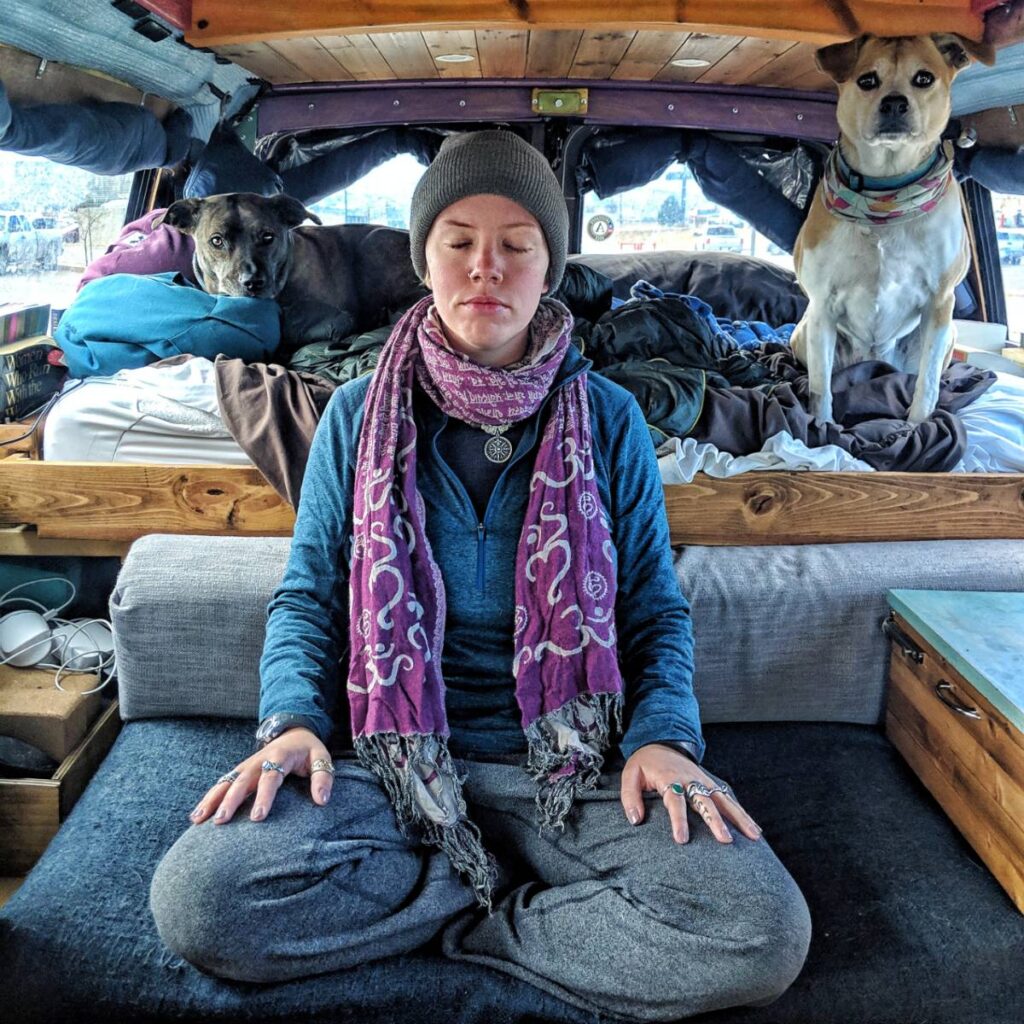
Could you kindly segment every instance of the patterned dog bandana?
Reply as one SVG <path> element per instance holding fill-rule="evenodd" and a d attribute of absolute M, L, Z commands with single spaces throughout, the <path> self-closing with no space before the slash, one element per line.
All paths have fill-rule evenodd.
<path fill-rule="evenodd" d="M 826 209 L 832 214 L 849 220 L 879 224 L 910 220 L 930 212 L 946 194 L 953 180 L 953 160 L 949 145 L 941 147 L 922 172 L 909 180 L 865 179 L 851 172 L 842 159 L 838 145 L 832 149 L 823 174 L 821 195 Z"/>
<path fill-rule="evenodd" d="M 425 507 L 416 483 L 416 429 L 412 412 L 414 379 L 445 413 L 478 425 L 513 423 L 536 412 L 550 389 L 570 343 L 572 316 L 557 300 L 543 299 L 531 324 L 527 358 L 514 367 L 488 368 L 450 349 L 428 295 L 401 318 L 384 348 L 366 398 L 355 475 L 350 584 L 350 661 L 348 687 L 355 750 L 361 763 L 381 779 L 404 833 L 442 849 L 469 880 L 480 903 L 490 909 L 497 864 L 483 847 L 478 827 L 467 818 L 461 783 L 447 748 L 448 730 L 441 665 L 446 607 L 444 584 L 425 533 Z M 596 484 L 585 373 L 556 391 L 533 467 L 516 564 L 513 671 L 528 746 L 527 769 L 538 782 L 537 802 L 540 827 L 562 827 L 577 792 L 597 785 L 614 717 L 620 731 L 623 685 L 617 657 L 615 622 L 617 558 Z"/>

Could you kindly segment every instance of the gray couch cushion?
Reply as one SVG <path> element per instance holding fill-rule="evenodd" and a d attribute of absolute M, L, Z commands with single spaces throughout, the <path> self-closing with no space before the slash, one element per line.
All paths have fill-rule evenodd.
<path fill-rule="evenodd" d="M 704 722 L 775 721 L 832 721 L 869 724 L 880 720 L 888 662 L 888 646 L 880 630 L 888 589 L 1024 590 L 1024 546 L 1017 541 L 987 541 L 935 541 L 758 547 L 684 547 L 675 552 L 676 573 L 691 604 L 695 633 L 696 689 Z M 123 566 L 111 602 L 123 718 L 132 719 L 175 715 L 256 718 L 259 686 L 258 665 L 264 637 L 266 606 L 283 573 L 290 539 L 152 536 L 136 541 Z"/>
<path fill-rule="evenodd" d="M 267 602 L 282 577 L 291 538 L 245 538 L 153 535 L 136 540 L 124 562 L 110 602 L 118 676 L 121 717 L 127 719 L 169 716 L 203 716 L 256 719 L 258 704 L 259 681 L 258 666 L 264 638 Z"/>

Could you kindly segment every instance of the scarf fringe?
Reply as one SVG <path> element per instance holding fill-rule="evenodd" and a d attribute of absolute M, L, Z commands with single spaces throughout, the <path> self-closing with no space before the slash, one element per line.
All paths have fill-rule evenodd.
<path fill-rule="evenodd" d="M 442 848 L 457 871 L 465 875 L 481 906 L 492 912 L 492 898 L 498 875 L 497 862 L 484 848 L 478 826 L 466 817 L 466 806 L 462 793 L 462 782 L 451 759 L 445 739 L 441 736 L 416 734 L 404 736 L 395 733 L 376 733 L 355 738 L 354 747 L 360 764 L 379 778 L 395 810 L 398 826 L 405 837 Z M 417 784 L 424 786 L 422 779 L 413 780 L 415 766 L 429 766 L 442 780 L 442 793 L 449 792 L 455 796 L 456 808 L 436 804 L 449 820 L 433 821 L 417 796 Z M 436 755 L 426 748 L 435 744 L 437 748 Z"/>
<path fill-rule="evenodd" d="M 595 694 L 583 693 L 557 710 L 535 720 L 526 730 L 529 747 L 527 770 L 539 784 L 536 796 L 540 836 L 547 829 L 564 831 L 565 821 L 578 793 L 593 789 L 599 780 L 606 750 L 610 743 L 613 719 L 619 733 L 623 732 L 622 717 L 623 698 L 621 693 L 602 692 Z M 559 727 L 555 722 L 583 707 L 594 716 L 594 722 L 586 735 L 580 737 L 584 745 L 562 749 L 557 746 Z"/>

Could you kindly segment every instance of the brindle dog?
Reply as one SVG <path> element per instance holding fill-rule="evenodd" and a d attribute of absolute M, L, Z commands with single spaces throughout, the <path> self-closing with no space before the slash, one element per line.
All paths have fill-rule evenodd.
<path fill-rule="evenodd" d="M 233 193 L 177 201 L 168 208 L 162 221 L 195 239 L 195 275 L 204 289 L 212 294 L 276 299 L 282 308 L 282 341 L 287 349 L 314 341 L 336 341 L 355 332 L 366 330 L 387 322 L 427 292 L 412 269 L 407 233 L 380 226 L 362 224 L 316 226 L 302 224 L 307 219 L 321 225 L 320 219 L 296 199 L 282 195 L 267 197 L 251 193 Z"/>
<path fill-rule="evenodd" d="M 292 266 L 293 248 L 291 230 L 308 219 L 319 225 L 322 221 L 297 200 L 285 195 L 266 197 L 253 193 L 229 193 L 198 199 L 183 199 L 171 204 L 162 221 L 193 237 L 195 244 L 195 267 L 199 281 L 209 293 L 240 297 L 275 298 L 284 288 Z"/>

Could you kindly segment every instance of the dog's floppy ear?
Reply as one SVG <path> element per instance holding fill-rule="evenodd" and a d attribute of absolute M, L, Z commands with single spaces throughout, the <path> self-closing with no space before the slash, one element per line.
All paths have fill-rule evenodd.
<path fill-rule="evenodd" d="M 834 44 L 820 48 L 816 51 L 815 58 L 820 69 L 828 75 L 837 83 L 841 84 L 849 79 L 857 63 L 862 48 L 868 36 L 862 35 L 845 43 Z"/>
<path fill-rule="evenodd" d="M 992 66 L 995 62 L 996 57 L 995 48 L 990 44 L 983 42 L 976 42 L 965 37 L 949 33 L 933 33 L 932 38 L 944 59 L 951 67 L 958 71 L 970 64 L 972 58 L 988 66 Z"/>
<path fill-rule="evenodd" d="M 284 225 L 290 229 L 302 224 L 307 219 L 318 225 L 323 224 L 318 216 L 307 209 L 302 203 L 290 196 L 281 194 L 268 198 L 266 201 L 275 211 Z"/>
<path fill-rule="evenodd" d="M 176 228 L 183 233 L 191 234 L 198 221 L 202 200 L 193 198 L 177 200 L 167 209 L 161 217 L 154 219 L 153 228 L 166 224 Z"/>

